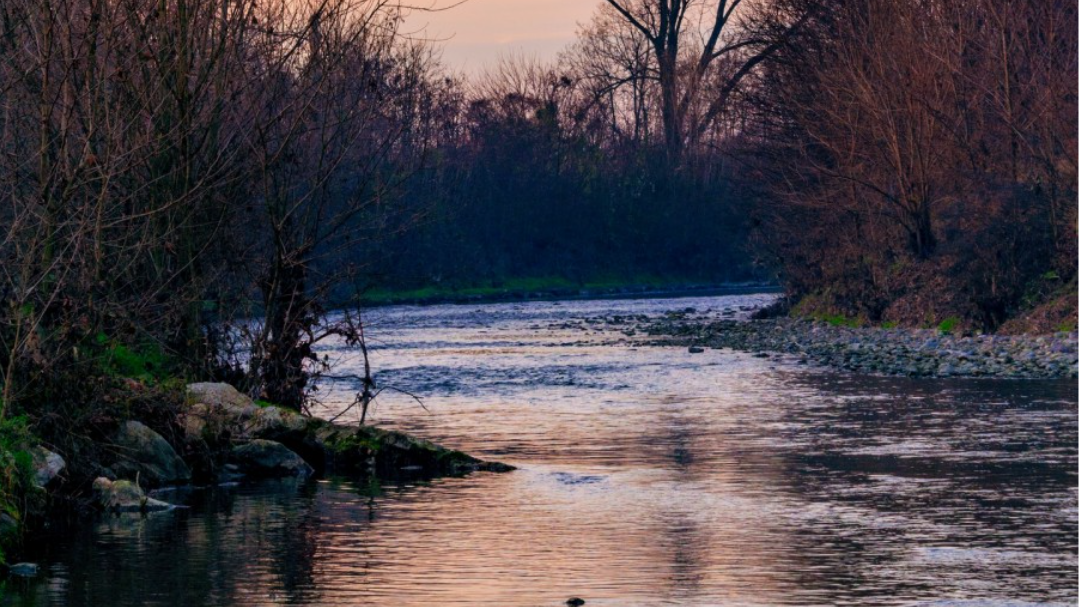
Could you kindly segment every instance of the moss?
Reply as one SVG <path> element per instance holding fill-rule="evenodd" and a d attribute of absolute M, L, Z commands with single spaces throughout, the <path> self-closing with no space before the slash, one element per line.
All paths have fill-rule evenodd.
<path fill-rule="evenodd" d="M 886 321 L 881 324 L 882 329 L 894 329 L 898 327 L 899 323 L 895 321 Z"/>
<path fill-rule="evenodd" d="M 366 451 L 372 453 L 378 453 L 382 446 L 379 440 L 373 437 L 364 434 L 359 430 L 356 432 L 343 432 L 334 434 L 327 439 L 325 443 L 335 453 L 340 454 L 357 451 Z"/>

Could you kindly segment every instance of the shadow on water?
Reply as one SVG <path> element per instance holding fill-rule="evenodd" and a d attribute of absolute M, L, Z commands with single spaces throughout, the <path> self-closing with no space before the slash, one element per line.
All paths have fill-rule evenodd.
<path fill-rule="evenodd" d="M 1065 605 L 1077 602 L 1077 382 L 915 380 L 834 373 L 726 351 L 691 354 L 681 349 L 635 347 L 618 334 L 603 334 L 569 321 L 604 314 L 658 313 L 688 307 L 723 315 L 756 304 L 756 295 L 672 301 L 656 300 L 385 308 L 373 320 L 380 342 L 373 355 L 384 379 L 426 397 L 424 410 L 407 398 L 381 400 L 373 416 L 379 425 L 404 430 L 521 467 L 511 474 L 379 484 L 343 479 L 297 484 L 265 484 L 191 493 L 191 509 L 143 517 L 107 518 L 94 527 L 31 547 L 44 573 L 33 580 L 10 580 L 5 605 L 561 605 L 570 596 L 583 596 L 589 605 Z M 329 411 L 352 396 L 344 384 L 323 395 Z M 351 354 L 331 347 L 348 373 Z"/>

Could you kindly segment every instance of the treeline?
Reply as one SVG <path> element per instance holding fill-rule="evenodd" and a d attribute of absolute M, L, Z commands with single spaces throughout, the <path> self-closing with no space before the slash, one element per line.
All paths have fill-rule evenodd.
<path fill-rule="evenodd" d="M 749 184 L 755 187 L 758 249 L 777 267 L 793 296 L 804 301 L 803 310 L 927 326 L 951 319 L 975 329 L 993 330 L 1010 321 L 1013 329 L 1059 330 L 1077 327 L 1078 87 L 1077 3 L 1067 0 L 788 0 L 788 11 L 802 12 L 815 5 L 808 22 L 765 63 L 747 100 L 752 128 L 745 133 Z"/>
<path fill-rule="evenodd" d="M 573 281 L 650 275 L 717 282 L 775 275 L 807 311 L 924 325 L 957 316 L 964 325 L 991 329 L 1043 302 L 1060 302 L 1077 286 L 1077 7 L 1066 0 L 606 0 L 562 57 L 550 64 L 510 57 L 477 79 L 456 78 L 440 68 L 430 45 L 402 34 L 405 7 L 383 0 L 11 0 L 0 5 L 0 416 L 32 406 L 60 408 L 47 414 L 71 420 L 64 403 L 87 400 L 108 378 L 182 375 L 226 379 L 255 396 L 301 408 L 325 363 L 314 350 L 326 338 L 362 344 L 363 328 L 352 315 L 328 317 L 327 307 L 359 301 L 366 289 L 495 284 L 508 278 L 555 276 Z"/>
<path fill-rule="evenodd" d="M 381 259 L 375 285 L 395 287 L 485 285 L 516 277 L 559 277 L 573 281 L 650 276 L 709 282 L 740 281 L 764 277 L 763 270 L 752 263 L 747 246 L 749 197 L 739 179 L 740 166 L 731 157 L 728 141 L 740 127 L 734 96 L 752 70 L 738 70 L 772 48 L 760 24 L 741 29 L 729 6 L 718 17 L 709 3 L 688 2 L 688 12 L 663 39 L 675 38 L 660 54 L 637 28 L 667 2 L 631 3 L 626 17 L 617 6 L 601 3 L 594 19 L 581 27 L 579 41 L 550 63 L 517 56 L 505 57 L 477 77 L 445 79 L 440 137 L 432 146 L 429 167 L 410 183 L 405 199 L 417 209 L 418 225 L 390 243 L 378 243 L 369 256 Z M 706 28 L 718 18 L 718 35 L 708 48 L 699 40 Z M 691 74 L 684 73 L 692 54 L 701 65 Z"/>

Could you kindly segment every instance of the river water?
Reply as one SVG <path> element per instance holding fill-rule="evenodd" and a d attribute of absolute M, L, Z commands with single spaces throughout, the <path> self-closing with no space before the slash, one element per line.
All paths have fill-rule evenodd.
<path fill-rule="evenodd" d="M 8 580 L 6 603 L 17 605 L 430 605 L 558 606 L 574 595 L 593 605 L 853 605 L 1018 606 L 1074 604 L 1078 597 L 1077 382 L 889 378 L 845 373 L 729 351 L 634 346 L 635 339 L 582 319 L 694 309 L 701 314 L 740 316 L 770 298 L 764 294 L 726 297 L 384 308 L 368 318 L 378 384 L 422 397 L 423 407 L 403 392 L 384 390 L 371 418 L 381 426 L 403 430 L 521 468 L 515 472 L 380 485 L 343 479 L 198 490 L 182 497 L 192 508 L 154 515 L 108 518 L 73 535 L 30 547 L 43 572 L 34 580 Z M 331 416 L 349 402 L 354 387 L 344 382 L 325 387 L 320 415 Z M 347 350 L 327 348 L 342 373 L 357 372 L 358 360 Z"/>

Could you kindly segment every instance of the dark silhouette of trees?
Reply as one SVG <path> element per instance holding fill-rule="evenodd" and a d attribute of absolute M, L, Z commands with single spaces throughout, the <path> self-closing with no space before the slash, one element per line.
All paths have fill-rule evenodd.
<path fill-rule="evenodd" d="M 753 73 L 757 66 L 779 47 L 806 18 L 803 14 L 789 24 L 783 24 L 780 33 L 759 29 L 755 20 L 742 18 L 742 12 L 756 13 L 757 7 L 743 0 L 606 0 L 607 4 L 636 32 L 652 51 L 652 64 L 638 74 L 656 79 L 659 89 L 661 124 L 668 160 L 673 167 L 680 163 L 686 146 L 697 141 L 731 105 L 731 98 L 746 77 Z"/>

